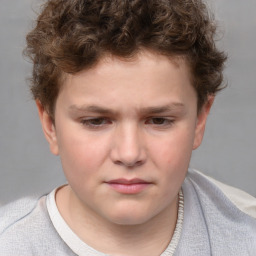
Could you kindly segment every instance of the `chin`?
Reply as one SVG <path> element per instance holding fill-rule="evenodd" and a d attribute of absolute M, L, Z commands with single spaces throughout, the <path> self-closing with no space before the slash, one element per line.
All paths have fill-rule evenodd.
<path fill-rule="evenodd" d="M 148 219 L 144 217 L 145 218 L 139 218 L 135 216 L 131 216 L 127 217 L 122 217 L 111 220 L 113 221 L 111 222 L 117 225 L 126 226 L 130 226 L 141 225 L 147 222 Z"/>
<path fill-rule="evenodd" d="M 131 209 L 132 210 L 124 211 L 113 211 L 109 217 L 108 215 L 108 220 L 113 223 L 119 225 L 127 225 L 131 226 L 134 225 L 140 225 L 145 223 L 154 217 L 150 215 L 149 216 L 148 211 L 144 212 L 145 211 L 138 211 L 138 208 L 137 210 Z"/>

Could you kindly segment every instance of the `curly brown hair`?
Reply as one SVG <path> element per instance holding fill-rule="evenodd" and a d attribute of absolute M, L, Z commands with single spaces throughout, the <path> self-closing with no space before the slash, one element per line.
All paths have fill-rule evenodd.
<path fill-rule="evenodd" d="M 94 65 L 107 53 L 126 58 L 133 56 L 142 49 L 147 49 L 166 56 L 181 56 L 185 58 L 190 66 L 192 78 L 192 83 L 198 95 L 198 110 L 205 103 L 209 95 L 213 95 L 222 88 L 224 62 L 226 58 L 225 54 L 217 49 L 215 43 L 216 25 L 205 4 L 200 0 L 67 0 L 48 0 L 42 7 L 42 11 L 37 20 L 35 27 L 27 36 L 27 46 L 24 53 L 31 58 L 34 64 L 31 89 L 35 99 L 39 100 L 53 118 L 55 104 L 61 84 L 61 79 L 65 73 L 75 73 Z"/>

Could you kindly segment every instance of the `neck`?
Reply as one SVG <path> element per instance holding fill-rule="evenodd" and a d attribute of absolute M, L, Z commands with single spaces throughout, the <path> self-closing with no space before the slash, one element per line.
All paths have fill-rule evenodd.
<path fill-rule="evenodd" d="M 97 215 L 89 208 L 81 210 L 81 202 L 74 198 L 70 188 L 67 186 L 58 191 L 56 198 L 58 208 L 62 216 L 71 229 L 76 233 L 76 235 L 88 245 L 101 252 L 115 256 L 119 255 L 128 256 L 146 255 L 151 256 L 160 255 L 167 247 L 172 238 L 177 219 L 178 203 L 178 195 L 172 204 L 163 211 L 146 222 L 138 225 L 122 225 L 111 222 Z"/>

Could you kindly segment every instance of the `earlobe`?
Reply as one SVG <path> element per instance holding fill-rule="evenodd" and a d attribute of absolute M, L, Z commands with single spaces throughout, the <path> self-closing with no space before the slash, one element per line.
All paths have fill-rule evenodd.
<path fill-rule="evenodd" d="M 199 147 L 203 139 L 206 123 L 208 115 L 210 111 L 212 105 L 214 101 L 214 96 L 209 96 L 207 101 L 202 108 L 199 114 L 198 114 L 196 126 L 195 135 L 194 139 L 193 150 Z"/>
<path fill-rule="evenodd" d="M 38 100 L 37 99 L 36 103 L 38 111 L 39 116 L 44 134 L 49 144 L 51 152 L 55 155 L 58 155 L 59 153 L 57 140 L 56 131 L 53 121 L 49 114 L 42 105 L 40 101 Z"/>

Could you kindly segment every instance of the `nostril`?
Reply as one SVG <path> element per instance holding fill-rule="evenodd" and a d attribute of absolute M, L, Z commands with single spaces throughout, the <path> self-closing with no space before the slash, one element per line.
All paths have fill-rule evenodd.
<path fill-rule="evenodd" d="M 129 168 L 134 167 L 136 167 L 141 165 L 145 162 L 141 160 L 132 162 L 127 162 L 118 160 L 117 159 L 114 163 L 118 165 L 126 166 L 127 167 L 131 167 Z"/>
<path fill-rule="evenodd" d="M 121 161 L 117 160 L 113 162 L 118 165 L 123 165 L 123 163 Z"/>
<path fill-rule="evenodd" d="M 143 164 L 145 162 L 141 160 L 139 161 L 137 161 L 134 166 L 139 166 Z"/>

